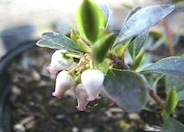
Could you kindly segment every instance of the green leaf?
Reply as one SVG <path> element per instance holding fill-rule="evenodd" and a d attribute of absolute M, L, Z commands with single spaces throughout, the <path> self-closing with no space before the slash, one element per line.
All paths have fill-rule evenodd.
<path fill-rule="evenodd" d="M 104 73 L 108 73 L 106 72 L 110 69 L 108 68 L 112 68 L 111 63 L 112 65 L 112 60 L 108 58 L 105 58 L 102 63 L 99 63 L 98 65 L 98 63 L 95 65 L 97 68 L 98 69 Z"/>
<path fill-rule="evenodd" d="M 139 53 L 143 46 L 145 42 L 148 37 L 149 33 L 150 32 L 146 31 L 144 32 L 132 41 L 132 42 L 129 47 L 129 52 L 132 58 L 132 59 L 136 59 L 135 58 Z"/>
<path fill-rule="evenodd" d="M 159 73 L 173 76 L 177 76 L 184 77 L 184 59 L 183 57 L 179 57 L 175 56 L 176 57 L 168 57 L 160 60 L 147 67 L 143 69 L 142 68 L 142 72 L 143 72 Z"/>
<path fill-rule="evenodd" d="M 144 52 L 140 53 L 142 54 L 137 55 L 135 59 L 134 59 L 131 67 L 132 69 L 136 69 L 141 66 L 142 60 L 143 60 L 145 56 Z"/>
<path fill-rule="evenodd" d="M 126 44 L 123 45 L 118 45 L 111 50 L 111 52 L 112 50 L 114 54 L 119 57 L 123 55 L 127 50 L 130 44 L 131 44 L 131 40 L 124 43 Z"/>
<path fill-rule="evenodd" d="M 42 34 L 42 39 L 37 42 L 36 44 L 41 47 L 45 47 L 53 49 L 61 49 L 73 52 L 79 53 L 80 51 L 78 47 L 76 45 L 74 41 L 63 35 L 58 33 L 53 33 L 50 32 Z"/>
<path fill-rule="evenodd" d="M 147 87 L 143 78 L 138 74 L 132 71 L 112 69 L 107 72 L 104 82 L 105 89 L 106 91 L 112 99 L 112 100 L 116 102 L 118 106 L 124 109 L 125 111 L 130 112 L 139 112 L 145 105 L 147 101 L 147 96 L 148 92 L 146 87 Z"/>
<path fill-rule="evenodd" d="M 111 33 L 109 34 L 108 34 L 104 36 L 96 42 L 93 46 L 92 54 L 93 56 L 94 61 L 98 63 L 102 63 L 105 57 L 107 52 L 108 52 L 109 49 L 112 45 L 115 39 L 115 34 Z"/>
<path fill-rule="evenodd" d="M 149 6 L 141 9 L 139 10 L 131 16 L 123 26 L 120 32 L 117 37 L 115 42 L 114 45 L 115 46 L 124 42 L 131 38 L 136 36 L 142 33 L 158 23 L 169 14 L 174 10 L 175 6 L 174 5 L 166 4 L 165 4 L 163 5 Z"/>
<path fill-rule="evenodd" d="M 162 129 L 163 132 L 183 132 L 184 128 L 184 125 L 180 122 L 170 117 L 167 117 L 164 121 L 164 123 Z"/>
<path fill-rule="evenodd" d="M 81 38 L 78 32 L 77 32 L 73 30 L 71 30 L 70 37 L 76 44 L 78 42 L 76 41 L 80 38 Z"/>
<path fill-rule="evenodd" d="M 91 0 L 83 0 L 83 2 L 79 9 L 77 16 L 77 24 L 79 32 L 82 38 L 83 38 L 93 43 L 97 40 L 101 29 L 105 28 L 106 24 L 106 21 L 104 13 L 100 9 L 98 5 Z"/>
<path fill-rule="evenodd" d="M 75 40 L 75 43 L 79 48 L 81 51 L 89 53 L 91 52 L 91 49 L 89 45 L 85 42 L 84 41 L 80 36 L 79 33 L 73 30 L 72 29 L 70 36 L 71 37 L 74 42 Z"/>
<path fill-rule="evenodd" d="M 178 94 L 176 89 L 170 89 L 167 95 L 167 97 L 165 107 L 165 111 L 167 115 L 169 115 L 173 113 L 174 112 L 179 100 Z"/>

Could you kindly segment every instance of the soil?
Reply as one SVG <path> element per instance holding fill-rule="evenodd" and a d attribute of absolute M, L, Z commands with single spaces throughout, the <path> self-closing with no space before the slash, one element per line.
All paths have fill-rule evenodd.
<path fill-rule="evenodd" d="M 38 48 L 29 51 L 19 58 L 12 63 L 9 70 L 12 76 L 12 88 L 9 98 L 11 105 L 12 111 L 11 115 L 13 124 L 13 128 L 12 128 L 14 132 L 60 132 L 141 132 L 147 130 L 158 130 L 160 129 L 159 125 L 163 122 L 162 121 L 159 115 L 155 115 L 155 113 L 142 111 L 141 113 L 137 114 L 135 113 L 129 114 L 124 111 L 118 107 L 112 104 L 107 100 L 103 98 L 90 103 L 88 106 L 89 110 L 82 112 L 78 111 L 75 107 L 77 105 L 75 96 L 72 90 L 68 91 L 65 95 L 61 100 L 54 98 L 51 94 L 54 90 L 55 80 L 55 76 L 51 76 L 46 69 L 47 65 L 50 63 L 50 59 L 51 55 L 54 51 L 49 49 L 43 48 Z"/>

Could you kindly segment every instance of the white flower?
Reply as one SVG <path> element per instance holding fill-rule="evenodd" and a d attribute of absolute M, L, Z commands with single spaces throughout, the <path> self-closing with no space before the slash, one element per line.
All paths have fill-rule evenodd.
<path fill-rule="evenodd" d="M 68 75 L 70 74 L 66 71 L 61 71 L 57 76 L 55 86 L 55 91 L 51 94 L 54 96 L 60 99 L 61 98 L 62 98 L 65 92 L 75 85 L 75 81 L 71 75 Z"/>
<path fill-rule="evenodd" d="M 82 85 L 83 84 L 80 84 L 76 87 L 75 92 L 77 99 L 77 103 L 79 104 L 75 107 L 80 111 L 84 111 L 88 108 L 86 107 L 89 102 L 88 99 L 87 101 L 88 96 L 85 90 Z"/>
<path fill-rule="evenodd" d="M 95 100 L 96 99 L 100 98 L 99 95 L 99 93 L 103 87 L 104 75 L 100 70 L 95 70 L 89 69 L 91 70 L 87 70 L 82 73 L 81 78 L 82 83 L 88 95 L 88 100 L 91 101 Z"/>
<path fill-rule="evenodd" d="M 69 70 L 73 68 L 73 67 L 77 64 L 73 62 L 73 58 L 69 57 L 66 57 L 64 54 L 68 52 L 65 50 L 56 50 L 53 54 L 51 58 L 51 64 L 47 67 L 48 71 L 52 74 L 57 74 L 59 71 L 64 70 Z"/>

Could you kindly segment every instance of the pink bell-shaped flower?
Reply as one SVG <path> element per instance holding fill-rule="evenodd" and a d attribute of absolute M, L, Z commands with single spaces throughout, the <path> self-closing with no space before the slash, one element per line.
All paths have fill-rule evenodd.
<path fill-rule="evenodd" d="M 47 67 L 48 71 L 52 74 L 57 74 L 59 71 L 64 70 L 69 70 L 73 68 L 76 64 L 73 62 L 73 58 L 69 57 L 66 57 L 64 54 L 68 52 L 65 50 L 56 50 L 53 54 L 51 58 L 51 64 Z"/>
<path fill-rule="evenodd" d="M 86 70 L 82 73 L 81 78 L 81 80 L 85 90 L 86 90 L 86 92 L 88 96 L 88 100 L 91 101 L 95 100 L 96 99 L 100 98 L 99 94 L 102 88 L 103 88 L 104 75 L 100 70 L 88 69 L 90 70 Z"/>
<path fill-rule="evenodd" d="M 75 81 L 71 75 L 66 71 L 62 71 L 57 75 L 56 80 L 55 87 L 55 91 L 51 94 L 54 96 L 60 99 L 62 98 L 65 92 L 75 85 Z"/>
<path fill-rule="evenodd" d="M 89 102 L 88 99 L 87 101 L 88 96 L 85 90 L 82 85 L 83 84 L 80 84 L 76 87 L 75 92 L 77 99 L 77 103 L 79 104 L 75 107 L 80 111 L 84 111 L 88 108 L 86 107 Z"/>

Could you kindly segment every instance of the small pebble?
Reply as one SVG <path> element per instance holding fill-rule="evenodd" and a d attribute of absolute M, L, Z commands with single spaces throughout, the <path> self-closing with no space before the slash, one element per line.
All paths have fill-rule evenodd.
<path fill-rule="evenodd" d="M 16 124 L 14 127 L 14 131 L 19 132 L 25 132 L 26 128 L 21 124 Z"/>
<path fill-rule="evenodd" d="M 79 129 L 77 127 L 73 127 L 72 130 L 72 132 L 79 132 Z"/>

